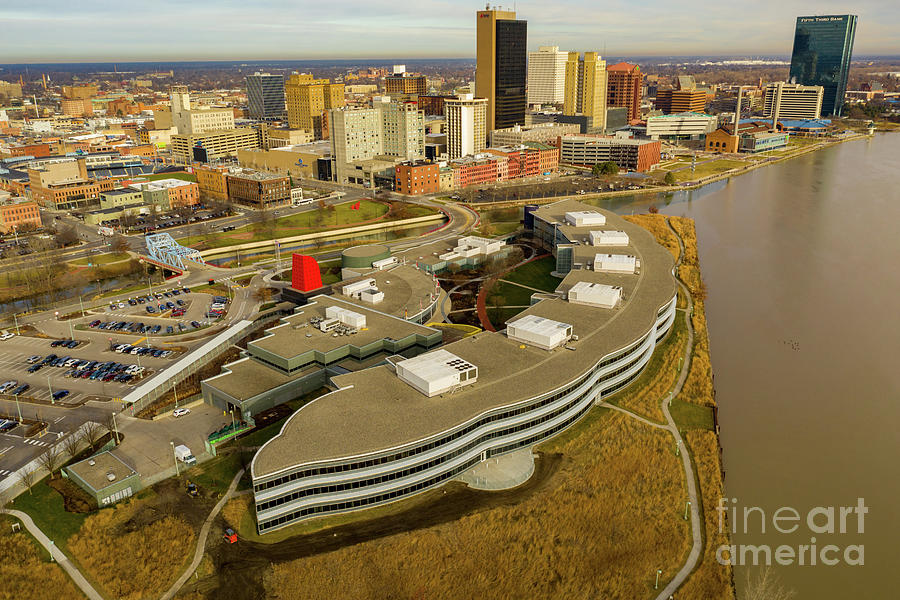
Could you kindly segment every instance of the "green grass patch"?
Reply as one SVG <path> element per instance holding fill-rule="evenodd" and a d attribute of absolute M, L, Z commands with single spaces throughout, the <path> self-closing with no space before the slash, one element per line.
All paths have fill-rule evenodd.
<path fill-rule="evenodd" d="M 12 502 L 11 507 L 29 514 L 40 529 L 65 552 L 67 540 L 78 531 L 89 514 L 83 513 L 73 513 L 65 511 L 63 497 L 48 485 L 45 478 L 33 486 L 30 492 L 25 492 Z"/>
<path fill-rule="evenodd" d="M 143 178 L 152 181 L 167 179 L 177 179 L 187 181 L 196 182 L 197 180 L 195 175 L 185 172 L 171 172 L 169 173 L 163 173 L 146 175 L 140 176 Z"/>
<path fill-rule="evenodd" d="M 218 457 L 189 469 L 184 476 L 204 489 L 213 491 L 219 496 L 224 494 L 236 474 L 242 467 L 241 452 L 237 451 Z M 250 457 L 248 452 L 245 459 L 249 466 Z"/>
<path fill-rule="evenodd" d="M 512 308 L 506 307 L 498 309 L 488 306 L 487 311 L 488 317 L 494 326 L 498 331 L 503 329 L 506 327 L 505 323 L 509 320 L 525 310 L 525 308 Z"/>
<path fill-rule="evenodd" d="M 670 412 L 677 425 L 680 430 L 697 429 L 714 430 L 713 408 L 688 402 L 675 398 L 670 405 Z"/>
<path fill-rule="evenodd" d="M 104 253 L 69 261 L 70 264 L 80 266 L 97 265 L 101 265 L 128 260 L 130 257 L 128 254 L 123 252 L 124 253 Z"/>
<path fill-rule="evenodd" d="M 510 272 L 503 276 L 504 279 L 549 292 L 554 291 L 562 280 L 549 274 L 556 268 L 556 260 L 553 256 L 548 256 L 523 265 Z"/>
<path fill-rule="evenodd" d="M 491 294 L 495 293 L 503 297 L 505 305 L 512 305 L 516 306 L 523 305 L 530 305 L 531 299 L 531 295 L 536 292 L 517 285 L 501 281 L 499 281 L 491 291 Z M 489 311 L 491 309 L 491 300 L 489 295 L 487 299 Z"/>
<path fill-rule="evenodd" d="M 693 174 L 690 168 L 685 168 L 679 171 L 674 172 L 677 181 L 691 181 L 725 172 L 732 169 L 745 167 L 748 163 L 743 161 L 727 159 L 719 159 L 697 165 Z"/>

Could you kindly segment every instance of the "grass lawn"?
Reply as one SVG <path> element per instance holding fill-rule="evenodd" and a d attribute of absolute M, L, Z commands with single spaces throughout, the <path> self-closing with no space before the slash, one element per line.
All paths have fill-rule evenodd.
<path fill-rule="evenodd" d="M 550 292 L 554 291 L 562 280 L 549 274 L 555 269 L 556 261 L 554 257 L 548 256 L 521 266 L 503 276 L 503 279 L 505 279 L 538 289 Z"/>
<path fill-rule="evenodd" d="M 507 282 L 499 281 L 490 292 L 495 292 L 502 296 L 506 305 L 529 305 L 533 291 Z M 488 298 L 488 308 L 491 309 L 490 296 Z"/>
<path fill-rule="evenodd" d="M 726 159 L 720 159 L 696 165 L 695 172 L 691 172 L 690 168 L 686 168 L 680 171 L 674 172 L 677 181 L 693 181 L 705 177 L 718 174 L 736 168 L 746 167 L 748 163 L 742 161 Z"/>
<path fill-rule="evenodd" d="M 360 209 L 356 210 L 350 209 L 355 203 L 351 202 L 335 205 L 334 211 L 316 209 L 274 219 L 274 228 L 262 228 L 257 223 L 238 228 L 233 231 L 206 236 L 189 236 L 178 241 L 183 245 L 208 249 L 291 236 L 308 234 L 332 228 L 337 228 L 376 219 L 385 215 L 389 209 L 385 204 L 368 200 L 360 200 Z M 418 209 L 425 207 L 410 207 L 411 216 L 423 216 Z M 424 214 L 433 214 L 430 209 L 424 208 Z"/>
<path fill-rule="evenodd" d="M 163 173 L 147 175 L 143 175 L 142 178 L 153 181 L 164 179 L 177 179 L 187 181 L 196 182 L 197 180 L 195 175 L 185 172 L 171 172 L 169 173 Z"/>
<path fill-rule="evenodd" d="M 224 494 L 236 474 L 242 466 L 240 452 L 236 451 L 210 460 L 188 470 L 185 477 L 206 490 L 212 490 L 219 496 Z M 248 466 L 250 459 L 249 454 L 247 458 Z"/>
<path fill-rule="evenodd" d="M 11 503 L 12 508 L 25 512 L 31 516 L 37 526 L 62 549 L 66 550 L 66 541 L 79 530 L 88 514 L 72 513 L 65 510 L 62 496 L 48 485 L 45 478 L 33 486 L 30 493 L 26 492 L 22 494 Z"/>
<path fill-rule="evenodd" d="M 478 230 L 482 235 L 493 236 L 507 235 L 517 230 L 521 224 L 517 221 L 512 222 L 492 222 L 481 227 Z"/>
<path fill-rule="evenodd" d="M 80 266 L 87 266 L 88 264 L 101 265 L 128 260 L 130 257 L 128 254 L 123 252 L 124 253 L 104 253 L 69 261 L 70 264 Z"/>
<path fill-rule="evenodd" d="M 505 322 L 522 312 L 526 308 L 513 308 L 505 307 L 498 310 L 488 306 L 487 311 L 488 317 L 495 328 L 499 331 L 506 327 Z"/>
<path fill-rule="evenodd" d="M 697 429 L 703 429 L 712 431 L 714 427 L 713 412 L 712 408 L 684 401 L 677 398 L 671 402 L 670 411 L 672 416 L 680 430 Z"/>

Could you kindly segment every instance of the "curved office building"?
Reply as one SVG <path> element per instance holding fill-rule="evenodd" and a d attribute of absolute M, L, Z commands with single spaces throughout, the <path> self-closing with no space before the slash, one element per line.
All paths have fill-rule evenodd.
<path fill-rule="evenodd" d="M 542 299 L 507 323 L 505 332 L 483 332 L 412 358 L 395 357 L 387 364 L 331 378 L 335 390 L 302 407 L 285 424 L 280 434 L 265 444 L 253 459 L 252 470 L 259 533 L 265 533 L 307 518 L 360 509 L 401 499 L 449 481 L 489 458 L 540 443 L 572 425 L 597 402 L 631 383 L 641 372 L 674 322 L 676 301 L 672 255 L 646 231 L 614 215 L 575 202 L 563 201 L 534 211 L 536 238 L 543 228 L 553 230 L 553 251 L 564 245 L 571 268 L 552 297 Z"/>

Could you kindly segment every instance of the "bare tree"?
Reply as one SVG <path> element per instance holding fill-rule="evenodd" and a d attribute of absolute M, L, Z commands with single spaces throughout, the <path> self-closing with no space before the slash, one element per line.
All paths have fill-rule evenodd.
<path fill-rule="evenodd" d="M 54 479 L 56 470 L 61 466 L 62 460 L 62 453 L 54 447 L 50 447 L 38 457 L 39 462 L 49 473 L 51 479 Z"/>
<path fill-rule="evenodd" d="M 62 441 L 62 445 L 64 450 L 70 459 L 75 457 L 78 453 L 79 448 L 81 441 L 81 436 L 77 429 L 73 429 L 69 433 Z"/>
<path fill-rule="evenodd" d="M 746 585 L 741 600 L 789 600 L 795 596 L 795 591 L 783 588 L 777 577 L 768 566 L 764 566 L 757 571 L 755 578 L 751 576 L 749 569 L 746 573 Z"/>
<path fill-rule="evenodd" d="M 119 442 L 117 433 L 116 432 L 117 430 L 114 413 L 109 413 L 105 419 L 104 425 L 108 432 L 112 434 L 116 433 L 116 443 L 118 445 Z"/>
<path fill-rule="evenodd" d="M 96 444 L 102 436 L 102 427 L 96 423 L 90 421 L 83 424 L 83 438 L 90 446 L 93 451 Z"/>
<path fill-rule="evenodd" d="M 116 235 L 113 239 L 111 243 L 111 248 L 113 252 L 118 253 L 124 253 L 129 249 L 129 245 L 127 239 L 121 235 Z"/>
<path fill-rule="evenodd" d="M 36 481 L 36 473 L 34 469 L 27 465 L 20 469 L 18 475 L 19 479 L 29 492 L 32 496 L 32 488 Z"/>

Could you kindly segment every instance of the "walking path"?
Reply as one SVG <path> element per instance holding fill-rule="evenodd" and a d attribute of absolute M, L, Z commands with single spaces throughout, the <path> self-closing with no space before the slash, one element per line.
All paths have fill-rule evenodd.
<path fill-rule="evenodd" d="M 31 535 L 49 552 L 53 559 L 63 568 L 73 581 L 90 600 L 104 600 L 103 596 L 96 591 L 83 575 L 71 562 L 68 558 L 35 524 L 29 514 L 16 510 L 0 510 L 0 512 L 10 515 L 20 520 Z"/>
<path fill-rule="evenodd" d="M 212 510 L 203 524 L 200 531 L 193 559 L 187 570 L 183 573 L 168 591 L 161 596 L 161 600 L 170 600 L 190 578 L 199 566 L 205 552 L 207 538 L 213 521 L 225 504 L 233 495 L 238 483 L 244 472 L 242 468 L 235 476 L 226 492 Z"/>
<path fill-rule="evenodd" d="M 501 272 L 485 280 L 482 285 L 478 293 L 476 301 L 477 314 L 483 328 L 488 331 L 496 331 L 487 314 L 486 299 L 487 293 L 500 278 L 509 272 L 531 262 L 547 256 L 545 253 L 536 254 L 531 257 L 531 258 L 524 260 Z"/>

